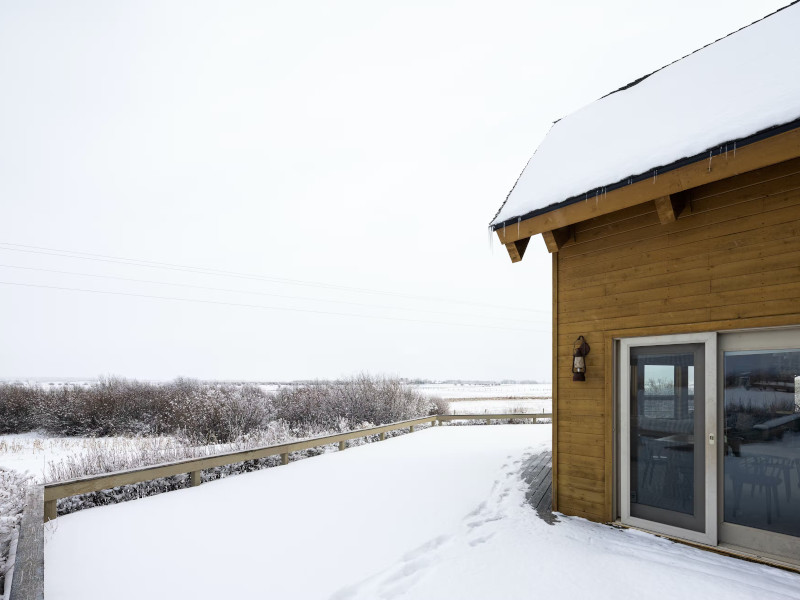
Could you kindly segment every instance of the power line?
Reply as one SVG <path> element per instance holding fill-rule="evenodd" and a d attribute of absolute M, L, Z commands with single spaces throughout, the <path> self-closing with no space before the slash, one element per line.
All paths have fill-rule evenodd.
<path fill-rule="evenodd" d="M 319 282 L 243 273 L 203 267 L 137 259 L 53 248 L 4 242 L 0 242 L 0 250 L 56 256 L 68 258 L 160 269 L 206 275 L 220 276 L 310 287 L 316 287 L 335 290 L 408 298 L 417 300 L 442 302 L 478 306 L 499 309 L 550 314 L 549 311 L 476 302 L 451 298 L 405 294 L 389 291 L 338 285 Z"/>
<path fill-rule="evenodd" d="M 477 324 L 415 319 L 410 318 L 337 312 L 253 304 L 239 303 L 167 296 L 162 296 L 133 293 L 98 290 L 61 286 L 57 286 L 0 281 L 0 285 L 14 286 L 43 289 L 121 296 L 159 300 L 239 307 L 291 312 L 306 313 L 397 321 L 479 328 L 505 330 L 521 332 L 550 333 L 549 331 L 534 330 L 525 328 L 517 328 Z"/>
<path fill-rule="evenodd" d="M 80 276 L 121 281 L 162 285 L 195 289 L 236 293 L 297 300 L 342 304 L 371 308 L 376 308 L 392 310 L 397 310 L 464 317 L 486 318 L 487 315 L 465 314 L 454 315 L 452 312 L 394 306 L 379 305 L 341 300 L 318 298 L 236 289 L 207 286 L 143 279 L 88 273 L 14 265 L 0 264 L 0 268 L 16 269 L 21 270 Z M 488 316 L 492 319 L 517 322 L 530 322 L 530 319 Z"/>

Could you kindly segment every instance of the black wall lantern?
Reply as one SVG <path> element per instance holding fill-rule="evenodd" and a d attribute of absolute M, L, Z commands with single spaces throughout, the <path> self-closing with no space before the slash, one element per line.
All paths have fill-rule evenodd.
<path fill-rule="evenodd" d="M 572 367 L 573 377 L 573 381 L 585 381 L 586 364 L 585 357 L 590 351 L 590 347 L 583 336 L 579 336 L 573 346 L 573 363 Z"/>

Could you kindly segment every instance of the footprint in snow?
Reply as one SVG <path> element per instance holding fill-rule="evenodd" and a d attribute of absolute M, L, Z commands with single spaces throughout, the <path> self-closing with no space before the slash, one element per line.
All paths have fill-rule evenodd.
<path fill-rule="evenodd" d="M 470 547 L 474 547 L 487 542 L 488 541 L 496 534 L 492 533 L 491 534 L 481 537 L 475 539 L 469 542 Z"/>
<path fill-rule="evenodd" d="M 487 504 L 486 501 L 483 501 L 474 509 L 463 518 L 466 519 L 480 515 L 486 508 Z"/>
<path fill-rule="evenodd" d="M 432 539 L 404 555 L 399 563 L 357 584 L 342 589 L 331 596 L 329 600 L 346 600 L 356 598 L 371 598 L 392 599 L 401 596 L 418 582 L 422 573 L 436 564 L 436 556 L 438 549 L 452 538 L 448 535 L 443 535 Z"/>

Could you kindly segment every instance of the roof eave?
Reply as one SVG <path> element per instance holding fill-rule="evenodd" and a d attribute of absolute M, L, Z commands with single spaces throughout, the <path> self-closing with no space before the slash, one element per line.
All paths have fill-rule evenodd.
<path fill-rule="evenodd" d="M 791 159 L 800 157 L 800 118 L 791 122 L 762 131 L 748 137 L 730 141 L 697 154 L 625 179 L 518 217 L 496 223 L 491 226 L 503 244 L 512 244 L 540 233 L 550 232 L 570 225 L 702 185 Z"/>

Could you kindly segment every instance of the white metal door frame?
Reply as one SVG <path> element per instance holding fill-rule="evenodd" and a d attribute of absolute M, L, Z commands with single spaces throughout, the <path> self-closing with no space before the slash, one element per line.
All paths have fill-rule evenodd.
<path fill-rule="evenodd" d="M 618 372 L 620 401 L 620 458 L 619 464 L 620 484 L 620 515 L 623 523 L 679 538 L 711 545 L 717 545 L 717 526 L 718 488 L 717 481 L 718 459 L 716 440 L 720 438 L 717 416 L 717 332 L 705 332 L 704 333 L 624 338 L 619 340 L 620 356 Z M 705 389 L 705 532 L 698 532 L 631 516 L 630 511 L 630 347 L 704 343 L 705 371 L 704 375 Z"/>

